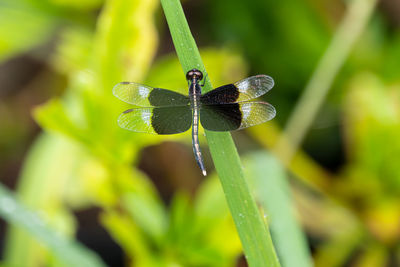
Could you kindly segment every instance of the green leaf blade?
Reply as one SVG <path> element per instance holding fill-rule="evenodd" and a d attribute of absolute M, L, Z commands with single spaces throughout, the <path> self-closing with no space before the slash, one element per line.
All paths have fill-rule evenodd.
<path fill-rule="evenodd" d="M 98 256 L 77 242 L 63 238 L 58 232 L 50 230 L 50 229 L 42 219 L 35 213 L 29 210 L 15 199 L 15 197 L 4 186 L 0 184 L 0 216 L 9 223 L 20 227 L 45 244 L 49 250 L 53 252 L 56 257 L 66 266 L 77 266 L 100 267 L 106 266 Z"/>
<path fill-rule="evenodd" d="M 284 168 L 277 159 L 265 152 L 253 153 L 246 157 L 247 169 L 246 177 L 250 179 L 251 186 L 257 199 L 261 205 L 267 212 L 273 238 L 280 259 L 284 267 L 309 267 L 313 266 L 306 238 L 295 216 L 291 199 L 291 194 Z"/>
<path fill-rule="evenodd" d="M 243 174 L 240 159 L 230 133 L 220 133 L 205 131 L 211 154 L 218 174 L 225 193 L 226 198 L 242 243 L 246 258 L 250 266 L 280 266 L 267 226 L 263 221 L 261 217 L 256 204 L 250 193 L 250 191 Z M 196 68 L 202 71 L 206 71 L 201 59 L 200 54 L 191 33 L 181 6 L 179 0 L 161 0 L 162 5 L 172 37 L 179 60 L 185 73 L 192 68 Z M 207 76 L 204 88 L 205 92 L 212 90 L 211 82 Z"/>

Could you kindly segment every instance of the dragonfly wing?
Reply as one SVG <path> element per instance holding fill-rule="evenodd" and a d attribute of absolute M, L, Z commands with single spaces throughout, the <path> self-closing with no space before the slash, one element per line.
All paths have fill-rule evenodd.
<path fill-rule="evenodd" d="M 164 134 L 174 134 L 184 132 L 190 128 L 192 121 L 192 110 L 190 106 L 176 106 L 174 107 L 157 107 L 135 108 L 127 110 L 120 115 L 118 119 L 118 125 L 122 128 L 136 132 L 137 132 L 166 135 Z"/>
<path fill-rule="evenodd" d="M 266 75 L 256 75 L 242 80 L 235 83 L 222 86 L 208 92 L 201 96 L 201 101 L 203 104 L 210 105 L 222 103 L 233 103 L 247 101 L 258 97 L 266 93 L 274 86 L 274 82 L 272 78 Z"/>
<path fill-rule="evenodd" d="M 240 93 L 238 100 L 238 102 L 247 101 L 256 98 L 265 94 L 271 89 L 272 89 L 274 85 L 274 81 L 270 76 L 264 75 L 257 75 L 255 76 L 249 77 L 233 84 L 238 88 L 238 89 Z"/>
<path fill-rule="evenodd" d="M 149 86 L 131 82 L 122 82 L 113 87 L 113 92 L 114 96 L 127 103 L 139 106 L 146 107 L 178 106 L 188 105 L 190 102 L 189 97 L 170 90 L 158 88 L 154 88 Z"/>
<path fill-rule="evenodd" d="M 215 131 L 229 131 L 238 130 L 263 123 L 270 120 L 275 117 L 276 113 L 275 108 L 270 104 L 266 102 L 254 102 L 246 101 L 246 102 L 212 105 L 202 105 L 200 111 L 200 120 L 203 127 L 208 130 Z"/>

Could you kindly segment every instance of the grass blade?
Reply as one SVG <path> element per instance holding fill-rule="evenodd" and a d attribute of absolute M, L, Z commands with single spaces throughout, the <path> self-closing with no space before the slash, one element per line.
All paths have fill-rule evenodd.
<path fill-rule="evenodd" d="M 280 266 L 272 242 L 267 226 L 262 219 L 259 212 L 256 204 L 250 193 L 250 191 L 243 174 L 239 157 L 233 141 L 229 133 L 219 133 L 206 131 L 206 136 L 214 163 L 226 196 L 227 201 L 242 243 L 246 258 L 250 266 Z M 189 69 L 196 68 L 205 71 L 199 52 L 188 25 L 179 0 L 160 0 L 166 17 L 177 54 L 185 74 Z M 207 76 L 204 88 L 204 93 L 212 89 L 210 81 Z"/>
<path fill-rule="evenodd" d="M 16 200 L 12 193 L 2 185 L 0 183 L 0 217 L 7 221 L 7 222 L 23 229 L 40 241 L 66 266 L 76 266 L 99 267 L 105 266 L 101 259 L 95 254 L 80 244 L 71 240 L 66 239 L 56 232 L 49 229 L 45 222 L 34 212 L 29 210 Z"/>
<path fill-rule="evenodd" d="M 276 148 L 284 161 L 290 161 L 300 145 L 303 139 L 328 93 L 335 78 L 348 56 L 355 43 L 365 28 L 376 6 L 377 0 L 352 0 L 349 4 L 346 14 L 326 51 L 320 61 L 317 67 L 295 107 L 293 110 L 285 128 L 285 133 L 279 141 Z"/>
<path fill-rule="evenodd" d="M 301 228 L 294 215 L 290 194 L 290 189 L 284 169 L 280 162 L 271 155 L 265 152 L 254 153 L 246 157 L 248 176 L 256 197 L 271 218 L 269 219 L 273 240 L 276 246 L 278 254 L 283 266 L 288 267 L 309 267 L 313 266 L 307 243 L 306 238 Z"/>

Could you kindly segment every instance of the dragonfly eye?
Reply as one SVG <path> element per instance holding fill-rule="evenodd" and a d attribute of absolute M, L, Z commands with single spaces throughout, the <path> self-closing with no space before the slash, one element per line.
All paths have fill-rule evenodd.
<path fill-rule="evenodd" d="M 192 77 L 196 77 L 198 80 L 202 80 L 203 79 L 203 75 L 202 72 L 196 69 L 191 69 L 193 70 L 188 71 L 186 75 L 186 79 L 188 80 L 192 80 L 194 78 Z"/>

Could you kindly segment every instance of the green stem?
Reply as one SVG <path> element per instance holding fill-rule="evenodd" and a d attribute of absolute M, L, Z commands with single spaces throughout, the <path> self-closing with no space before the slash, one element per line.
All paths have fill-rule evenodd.
<path fill-rule="evenodd" d="M 338 72 L 343 65 L 351 50 L 357 40 L 363 31 L 370 18 L 376 4 L 377 0 L 352 0 L 344 17 L 328 48 L 318 65 L 293 111 L 287 123 L 283 137 L 279 140 L 276 148 L 285 161 L 290 161 L 293 155 L 297 150 L 314 119 L 324 100 Z"/>
<path fill-rule="evenodd" d="M 247 261 L 250 266 L 280 266 L 279 262 L 276 255 L 269 232 L 268 227 L 264 222 L 261 216 L 244 177 L 239 156 L 233 141 L 229 133 L 219 133 L 206 131 L 206 137 L 209 144 L 211 155 L 221 182 L 224 192 L 242 244 Z M 188 25 L 179 0 L 160 0 L 166 17 L 177 54 L 185 75 L 188 70 L 195 68 L 201 70 L 205 70 L 199 52 Z M 205 93 L 212 89 L 211 83 L 207 76 L 204 88 Z"/>

